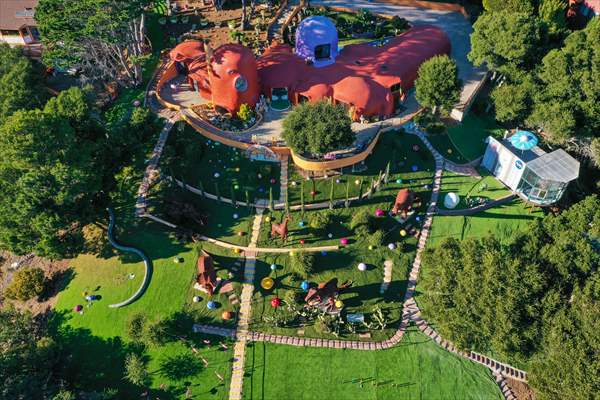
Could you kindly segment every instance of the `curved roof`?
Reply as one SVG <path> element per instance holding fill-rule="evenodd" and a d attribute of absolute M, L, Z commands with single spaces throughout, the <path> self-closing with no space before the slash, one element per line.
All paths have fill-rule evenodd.
<path fill-rule="evenodd" d="M 338 50 L 338 35 L 336 26 L 329 18 L 322 16 L 312 16 L 301 21 L 296 30 L 296 42 L 295 53 L 303 59 L 315 59 L 314 51 L 316 46 L 330 44 L 330 54 L 332 59 L 336 58 Z"/>
<path fill-rule="evenodd" d="M 193 61 L 199 58 L 204 56 L 204 44 L 200 41 L 190 40 L 192 41 L 186 41 L 179 44 L 174 48 L 170 51 L 169 55 L 171 60 L 178 62 L 184 62 L 188 63 Z"/>

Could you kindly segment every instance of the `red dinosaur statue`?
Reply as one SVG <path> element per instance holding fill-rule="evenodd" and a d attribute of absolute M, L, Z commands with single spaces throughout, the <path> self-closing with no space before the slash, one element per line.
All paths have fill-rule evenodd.
<path fill-rule="evenodd" d="M 282 240 L 285 242 L 287 239 L 288 234 L 288 230 L 287 226 L 289 221 L 289 216 L 286 216 L 284 220 L 280 224 L 273 222 L 271 226 L 271 238 L 273 238 L 277 236 L 277 235 L 281 236 Z"/>
<path fill-rule="evenodd" d="M 217 283 L 217 279 L 212 257 L 206 252 L 203 249 L 197 261 L 197 273 L 198 271 L 197 280 L 198 284 L 204 289 L 205 289 L 208 295 L 212 295 L 216 287 Z"/>
<path fill-rule="evenodd" d="M 406 219 L 408 215 L 408 211 L 410 211 L 415 203 L 418 203 L 420 206 L 420 200 L 413 190 L 407 189 L 400 189 L 396 197 L 394 205 L 391 211 L 392 215 L 396 215 L 400 212 L 402 218 Z"/>
<path fill-rule="evenodd" d="M 337 278 L 333 278 L 325 283 L 320 283 L 317 288 L 310 288 L 305 298 L 305 300 L 309 306 L 316 307 L 327 313 L 334 314 L 338 313 L 341 309 L 336 306 L 335 303 L 340 291 L 349 287 L 352 285 L 352 281 L 347 281 L 339 287 Z"/>

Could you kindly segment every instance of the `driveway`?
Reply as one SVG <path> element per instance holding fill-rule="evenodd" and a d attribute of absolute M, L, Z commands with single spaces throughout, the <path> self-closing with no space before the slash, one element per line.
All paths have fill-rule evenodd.
<path fill-rule="evenodd" d="M 422 8 L 403 6 L 373 1 L 359 0 L 312 0 L 311 5 L 320 5 L 334 7 L 343 7 L 353 9 L 366 9 L 374 13 L 396 15 L 409 21 L 414 25 L 421 25 L 426 24 L 435 25 L 443 29 L 449 37 L 452 45 L 451 57 L 456 61 L 459 71 L 459 77 L 465 83 L 458 108 L 463 105 L 476 89 L 479 83 L 485 77 L 485 69 L 474 67 L 471 62 L 466 59 L 470 49 L 470 35 L 472 31 L 472 27 L 468 19 L 458 12 L 442 11 Z"/>

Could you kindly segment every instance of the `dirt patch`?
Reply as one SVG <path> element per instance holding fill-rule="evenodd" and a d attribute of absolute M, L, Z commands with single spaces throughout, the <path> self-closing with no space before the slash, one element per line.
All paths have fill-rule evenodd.
<path fill-rule="evenodd" d="M 507 377 L 506 381 L 509 386 L 511 390 L 518 400 L 536 400 L 535 393 L 534 393 L 530 386 L 523 382 L 508 378 Z"/>
<path fill-rule="evenodd" d="M 0 293 L 11 283 L 13 274 L 16 270 L 29 267 L 38 267 L 43 270 L 47 280 L 44 293 L 37 299 L 32 299 L 25 302 L 13 301 L 0 297 L 0 308 L 10 303 L 20 310 L 28 310 L 35 315 L 44 313 L 53 308 L 56 303 L 58 293 L 66 286 L 73 276 L 73 272 L 69 265 L 69 260 L 54 261 L 34 256 L 16 256 L 8 252 L 0 252 Z"/>

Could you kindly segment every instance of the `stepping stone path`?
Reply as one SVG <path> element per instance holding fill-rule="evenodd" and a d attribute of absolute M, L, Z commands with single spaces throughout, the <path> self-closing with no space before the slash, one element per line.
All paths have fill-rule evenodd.
<path fill-rule="evenodd" d="M 256 252 L 252 251 L 245 252 L 246 260 L 244 274 L 244 282 L 242 286 L 241 300 L 241 304 L 236 335 L 237 339 L 234 346 L 234 351 L 232 372 L 229 395 L 229 400 L 241 400 L 245 360 L 245 352 L 251 312 L 251 304 L 254 287 L 253 283 L 256 265 Z M 251 237 L 248 247 L 255 248 L 258 240 L 262 220 L 263 208 L 257 208 L 257 214 L 253 221 Z"/>
<path fill-rule="evenodd" d="M 384 274 L 383 283 L 381 284 L 380 291 L 381 295 L 382 294 L 386 292 L 392 279 L 393 260 L 386 260 L 384 263 Z"/>
<path fill-rule="evenodd" d="M 230 295 L 228 298 L 230 304 L 233 305 L 239 304 L 239 299 L 237 295 L 237 294 L 233 293 L 235 294 Z"/>

